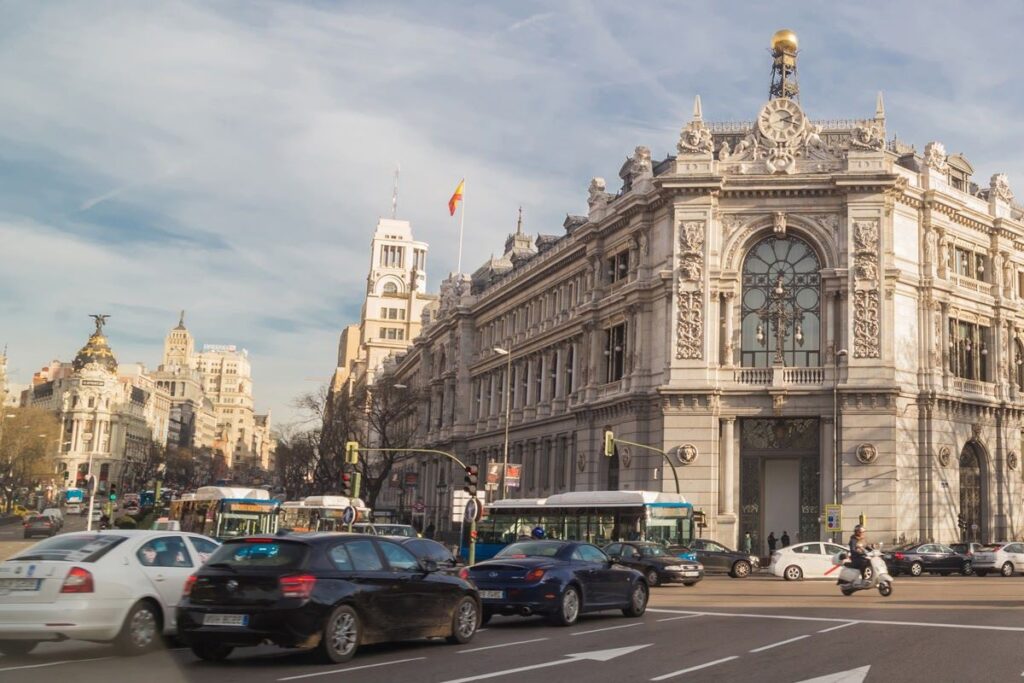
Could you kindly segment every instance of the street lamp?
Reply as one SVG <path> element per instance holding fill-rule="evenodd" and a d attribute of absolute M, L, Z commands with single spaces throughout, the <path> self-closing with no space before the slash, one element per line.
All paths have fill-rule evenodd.
<path fill-rule="evenodd" d="M 839 444 L 840 434 L 838 418 L 838 398 L 839 366 L 840 358 L 844 358 L 849 355 L 847 349 L 840 349 L 835 353 L 834 360 L 833 395 L 833 504 L 838 504 L 840 499 L 839 482 Z"/>
<path fill-rule="evenodd" d="M 785 342 L 791 324 L 793 328 L 793 337 L 798 346 L 802 346 L 804 341 L 802 326 L 803 313 L 799 310 L 795 302 L 789 302 L 789 292 L 785 286 L 783 276 L 780 272 L 769 294 L 768 299 L 757 313 L 758 317 L 761 321 L 756 327 L 756 340 L 765 347 L 768 341 L 764 328 L 766 322 L 769 326 L 770 330 L 774 332 L 775 350 L 773 364 L 778 366 L 785 365 Z"/>
<path fill-rule="evenodd" d="M 504 434 L 503 457 L 502 482 L 502 499 L 507 498 L 508 494 L 507 477 L 507 473 L 509 446 L 509 434 L 511 386 L 512 379 L 511 374 L 512 354 L 510 349 L 506 349 L 498 346 L 493 347 L 492 351 L 496 353 L 507 357 L 505 384 L 505 415 Z"/>

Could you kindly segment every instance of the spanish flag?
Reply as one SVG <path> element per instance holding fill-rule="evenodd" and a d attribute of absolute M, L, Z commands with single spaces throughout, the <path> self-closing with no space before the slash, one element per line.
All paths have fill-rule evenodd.
<path fill-rule="evenodd" d="M 463 178 L 458 185 L 448 203 L 450 215 L 454 216 L 459 202 L 463 201 L 464 186 L 465 182 Z"/>

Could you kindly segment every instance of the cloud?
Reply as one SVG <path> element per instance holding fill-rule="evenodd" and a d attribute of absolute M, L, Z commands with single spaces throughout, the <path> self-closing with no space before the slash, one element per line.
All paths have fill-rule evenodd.
<path fill-rule="evenodd" d="M 303 378 L 331 374 L 340 330 L 357 317 L 363 294 L 371 234 L 378 215 L 389 215 L 394 164 L 402 163 L 399 216 L 411 220 L 417 238 L 429 242 L 428 283 L 432 289 L 455 265 L 456 220 L 447 216 L 446 201 L 459 178 L 467 177 L 465 263 L 474 266 L 500 248 L 522 204 L 528 231 L 559 234 L 565 213 L 583 213 L 590 176 L 612 177 L 635 145 L 647 144 L 659 159 L 672 149 L 698 92 L 709 120 L 751 120 L 767 95 L 767 41 L 778 20 L 776 8 L 753 3 L 476 3 L 177 2 L 24 3 L 7 7 L 0 47 L 0 342 L 7 341 L 19 381 L 51 358 L 71 358 L 91 329 L 86 313 L 110 312 L 109 335 L 120 360 L 158 363 L 161 336 L 176 324 L 179 308 L 200 342 L 235 343 L 252 351 L 257 406 L 287 420 L 293 395 L 312 388 Z M 850 5 L 797 4 L 788 13 L 801 37 L 802 102 L 814 119 L 871 115 L 876 90 L 885 90 L 890 128 L 920 147 L 931 138 L 967 153 L 983 178 L 998 170 L 1024 179 L 1018 121 L 1022 95 L 1014 88 L 1016 3 L 990 3 L 984 12 L 965 16 L 957 3 Z"/>

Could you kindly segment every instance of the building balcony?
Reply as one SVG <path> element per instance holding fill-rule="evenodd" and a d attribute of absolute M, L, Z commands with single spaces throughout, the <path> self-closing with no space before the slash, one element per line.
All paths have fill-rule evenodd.
<path fill-rule="evenodd" d="M 950 281 L 957 286 L 968 290 L 988 295 L 992 294 L 993 286 L 989 283 L 982 281 L 964 275 L 950 274 Z"/>
<path fill-rule="evenodd" d="M 749 386 L 820 386 L 826 382 L 825 369 L 821 367 L 792 367 L 774 366 L 765 368 L 733 368 L 733 383 Z"/>
<path fill-rule="evenodd" d="M 952 377 L 952 384 L 954 391 L 966 394 L 970 394 L 991 397 L 996 397 L 996 385 L 993 383 L 956 377 Z"/>

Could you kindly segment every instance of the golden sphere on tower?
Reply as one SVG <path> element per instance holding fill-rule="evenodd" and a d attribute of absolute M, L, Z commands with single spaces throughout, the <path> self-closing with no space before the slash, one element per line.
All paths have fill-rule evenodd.
<path fill-rule="evenodd" d="M 774 33 L 771 39 L 771 48 L 773 51 L 794 52 L 798 49 L 798 38 L 794 31 L 787 29 L 782 29 Z"/>

